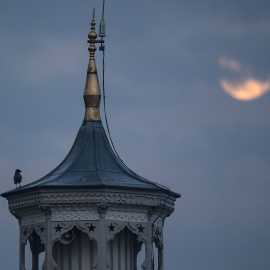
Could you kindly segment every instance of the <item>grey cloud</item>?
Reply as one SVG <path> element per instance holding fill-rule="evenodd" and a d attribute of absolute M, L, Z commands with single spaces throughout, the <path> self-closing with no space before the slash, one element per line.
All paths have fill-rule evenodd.
<path fill-rule="evenodd" d="M 236 270 L 269 270 L 269 187 L 269 122 L 270 94 L 249 103 L 241 103 L 226 95 L 219 86 L 219 80 L 225 73 L 218 65 L 218 57 L 230 57 L 249 67 L 257 78 L 265 78 L 270 74 L 269 47 L 269 1 L 165 1 L 125 1 L 115 0 L 106 2 L 106 21 L 107 25 L 105 79 L 108 118 L 114 143 L 121 157 L 131 169 L 142 176 L 165 185 L 182 194 L 182 198 L 177 202 L 175 211 L 165 224 L 165 265 L 166 269 L 203 270 L 227 269 Z M 88 57 L 86 41 L 92 12 L 90 1 L 79 1 L 75 6 L 73 1 L 26 1 L 11 0 L 1 6 L 0 23 L 1 36 L 0 69 L 2 76 L 0 82 L 0 141 L 1 191 L 13 189 L 12 176 L 17 167 L 23 170 L 24 183 L 33 181 L 43 176 L 58 165 L 63 159 L 71 147 L 83 117 L 83 93 Z M 8 212 L 7 204 L 2 198 L 1 209 L 2 250 L 1 261 L 6 270 L 17 268 L 18 223 Z M 98 71 L 101 80 L 101 56 L 97 54 Z M 97 22 L 102 10 L 97 0 Z"/>

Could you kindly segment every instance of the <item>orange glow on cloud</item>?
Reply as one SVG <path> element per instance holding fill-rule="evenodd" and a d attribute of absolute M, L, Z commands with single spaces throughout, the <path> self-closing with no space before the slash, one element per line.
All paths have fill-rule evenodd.
<path fill-rule="evenodd" d="M 270 81 L 261 81 L 251 78 L 250 78 L 238 83 L 233 83 L 228 81 L 224 79 L 221 79 L 220 84 L 224 91 L 234 98 L 240 100 L 245 101 L 249 101 L 260 97 L 267 92 L 270 88 Z"/>
<path fill-rule="evenodd" d="M 228 68 L 234 71 L 240 71 L 241 69 L 241 65 L 236 61 L 231 59 L 221 58 L 219 60 L 219 65 L 222 67 Z"/>
<path fill-rule="evenodd" d="M 237 74 L 237 75 L 242 77 L 235 81 L 237 82 L 226 79 L 221 79 L 220 84 L 223 90 L 232 97 L 238 100 L 245 101 L 250 101 L 258 98 L 265 94 L 270 88 L 270 79 L 263 81 L 255 79 L 251 74 L 253 73 L 246 67 L 242 65 L 236 61 L 232 59 L 226 58 L 219 58 L 219 67 L 226 68 Z"/>

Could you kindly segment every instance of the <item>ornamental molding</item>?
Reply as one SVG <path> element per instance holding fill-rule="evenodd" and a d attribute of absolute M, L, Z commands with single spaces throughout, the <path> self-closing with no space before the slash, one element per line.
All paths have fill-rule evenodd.
<path fill-rule="evenodd" d="M 154 224 L 155 226 L 162 227 L 164 226 L 164 219 L 161 217 L 154 215 L 151 217 L 151 224 Z"/>
<path fill-rule="evenodd" d="M 114 222 L 107 220 L 105 222 L 105 233 L 107 241 L 108 242 L 114 239 L 115 235 L 122 231 L 126 226 L 130 231 L 138 236 L 140 242 L 142 239 L 144 242 L 148 241 L 149 236 L 151 239 L 151 230 L 149 230 L 149 224 L 147 223 L 132 222 L 128 222 L 118 221 Z"/>
<path fill-rule="evenodd" d="M 21 217 L 21 225 L 23 226 L 35 224 L 43 222 L 46 222 L 46 216 L 42 213 L 38 214 L 35 214 L 24 216 Z"/>
<path fill-rule="evenodd" d="M 51 220 L 52 221 L 71 221 L 90 220 L 99 220 L 99 215 L 97 211 L 89 210 L 75 210 L 71 209 L 73 210 L 52 211 Z"/>
<path fill-rule="evenodd" d="M 107 242 L 112 241 L 116 234 L 120 232 L 126 227 L 132 232 L 138 236 L 138 238 L 145 242 L 149 240 L 152 237 L 151 224 L 142 222 L 133 222 L 119 221 L 105 220 L 104 228 L 101 221 L 69 221 L 51 222 L 50 226 L 51 238 L 53 243 L 60 240 L 62 235 L 70 231 L 70 230 L 74 230 L 74 226 L 82 232 L 87 234 L 90 240 L 95 240 L 98 242 L 100 238 L 100 233 L 105 233 Z M 31 226 L 27 227 L 28 232 L 30 227 Z"/>
<path fill-rule="evenodd" d="M 148 215 L 147 213 L 133 212 L 126 212 L 120 211 L 114 210 L 116 211 L 112 211 L 108 210 L 105 216 L 105 219 L 114 221 L 118 221 L 137 222 L 142 222 L 147 223 L 148 221 Z"/>
<path fill-rule="evenodd" d="M 102 211 L 100 205 L 90 206 L 90 207 L 86 205 L 78 207 L 78 206 L 71 207 L 58 205 L 59 206 L 51 208 L 51 222 L 58 221 L 98 221 L 102 215 L 106 220 L 118 221 L 137 222 L 143 222 L 147 223 L 149 220 L 149 207 L 145 206 L 133 207 L 125 207 L 127 208 L 122 207 L 112 206 L 113 207 L 108 206 Z M 26 218 L 30 221 L 26 224 L 31 224 L 31 220 L 34 220 L 33 216 L 41 216 L 39 215 L 32 215 Z M 36 224 L 39 221 L 35 221 Z M 45 222 L 45 217 L 43 219 Z"/>
<path fill-rule="evenodd" d="M 152 195 L 146 194 L 134 194 L 111 192 L 66 192 L 50 193 L 46 192 L 48 193 L 44 193 L 33 195 L 27 195 L 19 198 L 9 199 L 9 210 L 12 211 L 16 209 L 34 207 L 32 206 L 37 206 L 41 207 L 51 205 L 68 204 L 66 205 L 75 204 L 101 204 L 105 203 L 121 205 L 136 205 L 157 207 L 165 207 L 168 211 L 173 212 L 174 206 L 175 198 L 169 198 L 161 194 Z"/>
<path fill-rule="evenodd" d="M 30 237 L 34 230 L 37 233 L 43 241 L 46 239 L 46 223 L 42 222 L 40 223 L 35 224 L 21 225 L 20 228 L 20 238 L 22 243 L 26 243 L 27 239 Z"/>

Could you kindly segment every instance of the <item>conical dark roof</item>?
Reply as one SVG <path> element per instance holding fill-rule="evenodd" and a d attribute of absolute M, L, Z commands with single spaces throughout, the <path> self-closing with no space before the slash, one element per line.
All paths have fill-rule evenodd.
<path fill-rule="evenodd" d="M 88 49 L 90 53 L 89 65 L 88 66 L 84 95 L 85 109 L 85 114 L 84 121 L 80 129 L 73 145 L 67 156 L 61 164 L 52 171 L 42 178 L 34 182 L 17 189 L 12 190 L 3 194 L 4 197 L 12 193 L 19 193 L 28 190 L 43 188 L 71 188 L 80 187 L 91 188 L 95 187 L 100 188 L 113 188 L 138 189 L 152 191 L 162 191 L 179 198 L 180 195 L 171 191 L 165 187 L 145 179 L 132 172 L 118 157 L 114 152 L 111 147 L 100 119 L 100 114 L 99 110 L 101 94 L 94 55 L 96 50 L 95 43 L 97 36 L 95 32 L 95 21 L 93 17 L 91 24 L 91 31 L 88 35 L 90 45 Z"/>
<path fill-rule="evenodd" d="M 107 138 L 106 133 L 101 122 L 89 121 L 91 122 L 84 122 L 80 128 L 74 143 L 70 151 L 62 163 L 44 177 L 34 182 L 17 189 L 1 194 L 4 196 L 10 193 L 26 191 L 27 190 L 41 188 L 63 188 L 67 187 L 104 188 L 118 188 L 137 189 L 153 191 L 162 191 L 171 194 L 176 197 L 179 197 L 179 194 L 173 192 L 168 189 L 153 182 L 147 180 L 139 176 L 126 167 L 114 153 Z"/>

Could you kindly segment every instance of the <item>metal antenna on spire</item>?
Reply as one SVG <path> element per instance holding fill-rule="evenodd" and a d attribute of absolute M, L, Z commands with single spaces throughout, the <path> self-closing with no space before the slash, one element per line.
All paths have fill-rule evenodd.
<path fill-rule="evenodd" d="M 93 13 L 92 11 L 93 16 L 93 20 L 95 16 L 95 7 L 93 7 Z"/>
<path fill-rule="evenodd" d="M 104 19 L 104 12 L 105 4 L 105 0 L 103 0 L 103 5 L 102 18 L 100 23 L 99 32 L 99 36 L 102 38 L 106 36 L 105 31 L 106 25 Z"/>
<path fill-rule="evenodd" d="M 103 7 L 102 14 L 102 18 L 100 22 L 99 33 L 99 38 L 100 36 L 102 41 L 103 41 L 103 38 L 106 37 L 105 31 L 106 27 L 106 25 L 104 19 L 105 2 L 105 0 L 103 0 Z M 99 49 L 100 51 L 104 51 L 105 49 L 105 47 L 102 42 L 100 46 Z"/>

